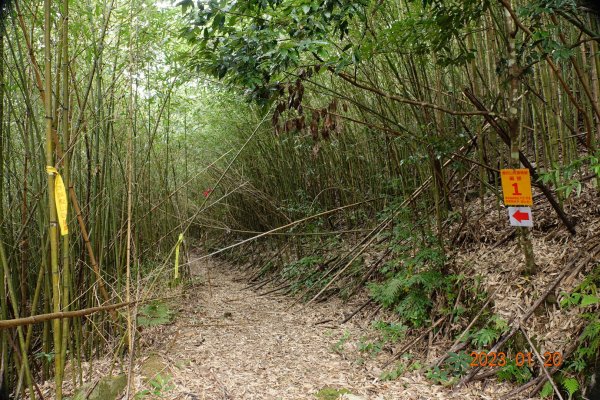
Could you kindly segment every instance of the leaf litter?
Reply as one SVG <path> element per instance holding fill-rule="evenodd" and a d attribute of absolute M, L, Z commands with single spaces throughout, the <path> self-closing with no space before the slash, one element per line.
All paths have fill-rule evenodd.
<path fill-rule="evenodd" d="M 330 319 L 341 320 L 360 304 L 359 299 L 353 300 L 351 305 L 335 297 L 325 302 L 307 305 L 295 304 L 292 298 L 275 295 L 262 296 L 255 291 L 246 289 L 242 273 L 232 269 L 230 265 L 213 260 L 193 265 L 194 273 L 200 276 L 210 273 L 211 288 L 206 284 L 188 294 L 181 303 L 180 317 L 173 324 L 150 328 L 141 335 L 159 337 L 145 342 L 152 344 L 142 351 L 160 354 L 165 362 L 165 373 L 170 376 L 174 388 L 162 396 L 168 399 L 316 399 L 315 395 L 325 388 L 351 391 L 346 397 L 356 399 L 493 399 L 512 388 L 509 384 L 476 382 L 460 390 L 434 384 L 419 370 L 408 372 L 393 381 L 382 380 L 381 362 L 388 354 L 364 360 L 359 350 L 360 339 L 373 333 L 368 321 L 357 318 L 342 326 L 319 323 Z M 143 384 L 142 380 L 136 379 L 136 384 Z"/>
<path fill-rule="evenodd" d="M 364 293 L 347 302 L 337 298 L 308 305 L 297 304 L 293 298 L 274 294 L 263 295 L 244 286 L 248 276 L 226 263 L 215 259 L 192 263 L 192 274 L 204 282 L 186 291 L 178 304 L 178 317 L 166 325 L 148 326 L 138 334 L 140 349 L 134 364 L 134 393 L 140 393 L 152 386 L 152 377 L 144 376 L 144 362 L 160 359 L 158 376 L 165 385 L 157 392 L 165 399 L 315 399 L 319 392 L 328 388 L 339 391 L 348 390 L 341 398 L 354 399 L 424 399 L 498 399 L 515 388 L 512 384 L 491 379 L 472 382 L 458 389 L 436 384 L 426 377 L 423 368 L 406 371 L 394 380 L 383 380 L 381 367 L 395 350 L 386 347 L 375 357 L 366 357 L 360 350 L 361 341 L 374 334 L 369 326 L 375 313 L 358 316 L 342 326 L 336 324 L 366 301 Z M 536 226 L 532 236 L 536 261 L 541 270 L 531 278 L 521 276 L 516 266 L 523 264 L 522 255 L 503 218 L 503 213 L 490 206 L 457 236 L 457 247 L 452 255 L 453 262 L 471 275 L 482 277 L 483 289 L 493 294 L 492 311 L 507 320 L 524 313 L 556 277 L 567 262 L 585 242 L 598 236 L 600 229 L 600 203 L 596 194 L 572 200 L 567 211 L 579 221 L 577 236 L 572 237 L 559 224 L 546 204 L 533 207 Z M 577 310 L 550 306 L 530 317 L 524 327 L 530 337 L 535 337 L 543 351 L 563 351 L 581 321 Z M 447 352 L 446 343 L 428 341 L 426 336 L 407 351 L 424 365 Z M 86 381 L 92 382 L 111 373 L 112 357 L 82 363 Z M 585 268 L 559 283 L 555 295 L 573 290 L 589 270 Z M 40 386 L 46 397 L 51 398 L 52 382 L 48 381 Z M 72 393 L 74 388 L 70 380 L 65 382 L 65 393 Z M 472 213 L 480 212 L 478 205 L 470 204 Z M 518 399 L 528 399 L 522 392 Z"/>

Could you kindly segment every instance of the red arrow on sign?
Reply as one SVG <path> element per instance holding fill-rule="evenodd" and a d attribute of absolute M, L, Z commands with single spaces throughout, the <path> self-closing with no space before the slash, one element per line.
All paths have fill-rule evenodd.
<path fill-rule="evenodd" d="M 529 213 L 523 212 L 519 210 L 517 210 L 513 215 L 512 217 L 519 222 L 526 221 L 530 220 Z"/>
<path fill-rule="evenodd" d="M 512 226 L 526 227 L 533 228 L 533 223 L 532 212 L 530 207 L 508 207 L 508 213 L 511 227 Z"/>

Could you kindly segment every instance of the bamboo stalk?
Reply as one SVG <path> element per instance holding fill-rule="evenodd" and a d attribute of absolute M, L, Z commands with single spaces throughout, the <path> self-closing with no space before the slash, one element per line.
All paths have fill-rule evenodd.
<path fill-rule="evenodd" d="M 70 145 L 70 138 L 69 105 L 70 101 L 69 94 L 70 93 L 69 82 L 69 0 L 63 0 L 61 13 L 62 15 L 62 26 L 61 39 L 62 53 L 60 56 L 62 65 L 62 105 L 61 116 L 63 140 L 68 149 Z M 70 245 L 69 234 L 63 236 L 62 247 L 62 263 L 63 269 L 62 292 L 62 310 L 68 311 L 70 302 L 71 278 L 71 272 L 69 252 L 70 252 Z M 64 319 L 62 326 L 61 360 L 60 371 L 62 375 L 65 367 L 67 352 L 67 348 L 69 344 L 69 319 Z M 66 187 L 70 188 L 70 155 L 66 155 L 63 160 L 63 180 Z M 67 215 L 67 221 L 69 220 L 68 213 Z"/>
<path fill-rule="evenodd" d="M 124 302 L 120 303 L 93 307 L 81 310 L 67 311 L 62 311 L 26 317 L 0 321 L 0 329 L 7 329 L 36 324 L 48 321 L 58 321 L 64 319 L 71 319 L 86 316 L 105 311 L 114 311 L 120 308 L 129 306 L 136 302 Z"/>
<path fill-rule="evenodd" d="M 54 166 L 53 153 L 53 140 L 52 133 L 53 129 L 52 104 L 52 71 L 51 67 L 52 63 L 51 24 L 51 0 L 44 0 L 44 32 L 45 84 L 44 88 L 45 98 L 46 151 L 46 166 Z M 61 297 L 59 264 L 58 233 L 58 220 L 54 196 L 55 190 L 55 177 L 54 173 L 48 173 L 47 183 L 48 193 L 49 226 L 48 231 L 50 238 L 50 261 L 52 281 L 52 290 L 53 308 L 54 312 L 60 312 L 61 307 L 60 303 Z M 55 395 L 57 400 L 62 400 L 62 353 L 61 346 L 62 342 L 61 329 L 61 323 L 56 319 L 53 324 L 53 331 L 55 358 Z"/>

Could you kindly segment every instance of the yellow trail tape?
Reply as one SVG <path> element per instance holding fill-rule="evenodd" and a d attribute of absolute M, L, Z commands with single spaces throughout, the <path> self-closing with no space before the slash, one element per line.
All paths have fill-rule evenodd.
<path fill-rule="evenodd" d="M 182 243 L 184 239 L 183 233 L 180 233 L 179 238 L 176 245 L 175 252 L 174 276 L 174 279 L 177 280 L 179 276 L 179 254 L 180 246 Z"/>
<path fill-rule="evenodd" d="M 58 172 L 54 167 L 50 166 L 46 166 L 46 170 L 49 175 L 55 175 L 55 186 L 54 193 L 56 208 L 61 233 L 62 237 L 68 234 L 67 216 L 68 212 L 68 203 L 66 191 L 64 183 L 62 178 Z"/>

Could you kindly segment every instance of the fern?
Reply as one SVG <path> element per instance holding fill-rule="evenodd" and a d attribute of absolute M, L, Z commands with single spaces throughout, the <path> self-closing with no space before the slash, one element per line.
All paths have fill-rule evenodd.
<path fill-rule="evenodd" d="M 574 356 L 569 369 L 576 372 L 583 372 L 587 367 L 589 362 L 593 362 L 595 358 L 600 350 L 600 319 L 598 316 L 588 314 L 584 316 L 592 320 L 584 329 L 578 340 L 578 347 L 574 354 Z"/>
<path fill-rule="evenodd" d="M 427 271 L 413 275 L 409 280 L 408 283 L 409 286 L 413 286 L 418 284 L 422 285 L 427 292 L 431 292 L 436 289 L 440 286 L 440 282 L 443 282 L 443 275 L 438 271 L 434 270 L 432 271 Z"/>
<path fill-rule="evenodd" d="M 396 302 L 405 286 L 405 284 L 401 278 L 393 278 L 384 286 L 382 294 L 382 300 L 385 306 L 390 306 Z"/>
<path fill-rule="evenodd" d="M 422 326 L 429 316 L 429 311 L 433 303 L 423 292 L 416 290 L 412 290 L 403 298 L 395 308 L 395 311 L 414 326 L 417 327 Z"/>
<path fill-rule="evenodd" d="M 395 343 L 405 338 L 407 327 L 402 324 L 398 323 L 381 321 L 377 321 L 372 324 L 374 328 L 381 332 L 383 340 L 387 342 Z"/>
<path fill-rule="evenodd" d="M 563 370 L 578 373 L 585 373 L 591 370 L 592 365 L 595 363 L 600 352 L 600 318 L 596 312 L 583 312 L 582 317 L 589 321 L 577 340 L 577 347 L 572 356 Z M 570 293 L 563 293 L 563 298 L 560 306 L 585 308 L 588 310 L 600 302 L 598 287 L 600 283 L 600 269 L 597 265 L 593 271 Z M 577 389 L 574 381 L 568 381 L 570 397 Z"/>
<path fill-rule="evenodd" d="M 408 270 L 404 270 L 399 272 L 392 278 L 382 283 L 370 285 L 371 296 L 385 307 L 394 309 L 404 320 L 409 321 L 415 326 L 420 326 L 429 318 L 429 311 L 433 303 L 431 299 L 436 291 L 448 288 L 451 277 L 444 277 L 438 270 L 425 270 L 422 272 L 412 272 Z"/>
<path fill-rule="evenodd" d="M 388 309 L 392 309 L 404 320 L 415 326 L 422 326 L 430 317 L 433 300 L 439 295 L 444 295 L 444 299 L 452 286 L 454 276 L 441 273 L 446 260 L 443 249 L 434 235 L 423 231 L 421 235 L 416 234 L 414 225 L 409 217 L 409 211 L 405 219 L 401 218 L 399 223 L 394 228 L 393 233 L 392 248 L 395 259 L 388 261 L 380 271 L 385 278 L 383 282 L 369 285 L 371 297 Z"/>
<path fill-rule="evenodd" d="M 562 380 L 561 384 L 563 388 L 567 391 L 569 395 L 569 399 L 571 399 L 577 390 L 579 390 L 579 382 L 574 378 L 567 378 L 563 380 Z"/>
<path fill-rule="evenodd" d="M 549 396 L 553 394 L 554 390 L 552 384 L 548 381 L 547 381 L 540 392 L 540 396 L 543 398 L 549 397 Z"/>
<path fill-rule="evenodd" d="M 525 366 L 519 367 L 516 364 L 514 360 L 510 360 L 505 367 L 500 368 L 497 375 L 499 381 L 511 381 L 515 382 L 519 384 L 523 384 L 527 382 L 532 379 L 532 374 L 529 368 Z"/>
<path fill-rule="evenodd" d="M 446 363 L 449 367 L 454 376 L 463 376 L 469 371 L 471 358 L 467 353 L 463 352 L 458 353 L 450 352 Z"/>
<path fill-rule="evenodd" d="M 167 305 L 161 302 L 156 301 L 142 307 L 139 312 L 139 314 L 137 317 L 137 324 L 140 326 L 153 326 L 166 324 L 171 322 L 174 314 Z"/>
<path fill-rule="evenodd" d="M 316 256 L 308 256 L 288 264 L 284 267 L 283 272 L 283 276 L 286 278 L 297 278 L 305 274 L 309 273 L 313 271 L 316 265 L 323 262 L 322 257 Z"/>
<path fill-rule="evenodd" d="M 493 315 L 490 320 L 493 324 L 495 330 L 499 332 L 501 334 L 507 332 L 509 328 L 507 321 L 505 320 L 501 317 L 497 315 Z"/>
<path fill-rule="evenodd" d="M 483 328 L 474 334 L 473 343 L 480 348 L 485 348 L 496 340 L 499 336 L 499 332 L 493 329 L 487 328 Z"/>

